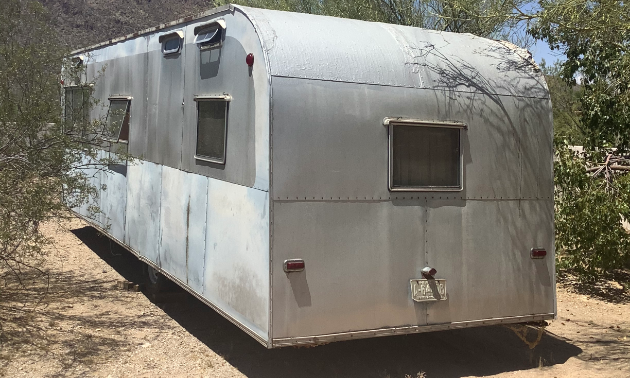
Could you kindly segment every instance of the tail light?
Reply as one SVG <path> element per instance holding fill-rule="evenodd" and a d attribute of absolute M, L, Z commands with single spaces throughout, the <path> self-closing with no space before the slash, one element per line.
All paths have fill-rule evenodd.
<path fill-rule="evenodd" d="M 531 258 L 534 259 L 541 259 L 545 257 L 546 257 L 547 253 L 545 249 L 539 248 L 532 248 L 531 251 Z"/>
<path fill-rule="evenodd" d="M 305 268 L 305 264 L 304 260 L 300 259 L 290 259 L 284 261 L 284 270 L 286 273 L 303 271 Z"/>

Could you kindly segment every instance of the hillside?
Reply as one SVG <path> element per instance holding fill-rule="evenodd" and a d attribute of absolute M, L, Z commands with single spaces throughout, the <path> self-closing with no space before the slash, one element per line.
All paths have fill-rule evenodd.
<path fill-rule="evenodd" d="M 87 46 L 113 38 L 121 36 L 166 22 L 172 21 L 191 14 L 195 14 L 214 7 L 212 0 L 39 0 L 48 10 L 52 17 L 55 28 L 60 32 L 63 40 L 67 45 L 74 49 Z"/>

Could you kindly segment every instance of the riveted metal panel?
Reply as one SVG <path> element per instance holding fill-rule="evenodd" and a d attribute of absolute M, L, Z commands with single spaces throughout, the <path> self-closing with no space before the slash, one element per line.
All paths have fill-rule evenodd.
<path fill-rule="evenodd" d="M 148 110 L 147 117 L 149 137 L 146 158 L 153 162 L 176 168 L 181 168 L 181 163 L 183 135 L 184 89 L 185 81 L 184 66 L 186 47 L 183 47 L 181 53 L 168 55 L 162 55 L 162 45 L 159 41 L 159 35 L 167 34 L 175 30 L 186 30 L 185 26 L 177 26 L 162 33 L 148 36 L 148 57 L 147 80 L 146 84 L 148 100 Z"/>
<path fill-rule="evenodd" d="M 425 200 L 403 200 L 390 202 L 274 202 L 273 275 L 273 338 L 280 338 L 334 333 L 406 325 L 426 325 L 426 304 L 412 301 L 409 280 L 413 278 L 422 278 L 421 271 L 425 262 Z M 305 270 L 297 273 L 283 273 L 283 261 L 292 258 L 305 259 Z"/>
<path fill-rule="evenodd" d="M 268 153 L 269 129 L 269 91 L 268 78 L 260 42 L 252 25 L 240 12 L 222 12 L 211 18 L 204 18 L 188 26 L 186 30 L 186 61 L 185 66 L 187 80 L 185 98 L 185 117 L 183 166 L 185 170 L 239 184 L 264 190 L 268 190 L 269 157 Z M 195 96 L 216 96 L 229 95 L 232 99 L 228 105 L 226 160 L 224 165 L 194 159 L 197 139 L 197 105 L 194 101 Z M 194 28 L 218 19 L 224 20 L 227 26 L 223 42 L 219 48 L 201 50 L 195 42 Z M 256 58 L 255 65 L 251 68 L 244 62 L 248 53 L 252 53 Z"/>
<path fill-rule="evenodd" d="M 410 27 L 330 17 L 239 7 L 260 25 L 269 56 L 272 75 L 332 81 L 447 90 L 493 94 L 548 97 L 543 76 L 527 51 L 510 44 L 465 34 L 434 31 Z"/>
<path fill-rule="evenodd" d="M 206 248 L 203 295 L 218 305 L 234 317 L 241 320 L 251 329 L 266 339 L 269 319 L 269 239 L 268 192 L 236 185 L 209 178 L 208 195 Z"/>
<path fill-rule="evenodd" d="M 434 278 L 447 279 L 448 301 L 435 302 L 427 305 L 428 324 L 437 324 L 479 319 L 529 315 L 554 312 L 553 252 L 553 208 L 551 200 L 496 201 L 492 200 L 429 200 L 427 223 L 427 265 L 438 270 Z M 545 260 L 531 260 L 530 250 L 537 247 L 546 248 L 550 253 Z"/>
<path fill-rule="evenodd" d="M 281 78 L 274 78 L 274 144 L 274 200 L 373 200 L 408 197 L 438 197 L 448 193 L 390 193 L 387 186 L 388 170 L 388 133 L 382 118 L 393 116 L 435 121 L 459 121 L 469 126 L 461 132 L 461 144 L 463 151 L 464 177 L 463 191 L 457 193 L 463 198 L 521 199 L 521 187 L 547 186 L 541 197 L 549 198 L 550 172 L 552 151 L 550 141 L 551 126 L 549 118 L 548 100 L 544 99 L 478 95 L 406 88 L 398 88 Z M 538 190 L 526 193 L 535 198 L 538 194 Z M 295 106 L 296 103 L 314 105 L 310 106 Z"/>
<path fill-rule="evenodd" d="M 162 177 L 162 166 L 147 161 L 138 161 L 133 165 L 128 166 L 127 203 L 126 232 L 125 244 L 156 264 L 158 263 L 158 257 L 160 234 L 160 208 Z"/>

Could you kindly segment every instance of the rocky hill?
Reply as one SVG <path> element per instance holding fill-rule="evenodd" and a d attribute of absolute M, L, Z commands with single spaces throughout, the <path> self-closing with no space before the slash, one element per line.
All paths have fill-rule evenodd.
<path fill-rule="evenodd" d="M 198 13 L 214 7 L 213 0 L 39 0 L 50 12 L 56 29 L 60 32 L 64 42 L 73 49 L 87 46 L 154 26 L 181 18 L 187 15 Z"/>

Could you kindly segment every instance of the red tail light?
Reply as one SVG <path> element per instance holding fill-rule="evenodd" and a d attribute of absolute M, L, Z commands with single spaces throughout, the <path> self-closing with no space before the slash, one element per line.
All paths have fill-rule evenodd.
<path fill-rule="evenodd" d="M 546 250 L 544 249 L 538 248 L 535 248 L 531 249 L 531 258 L 534 259 L 540 259 L 544 258 L 547 254 Z"/>
<path fill-rule="evenodd" d="M 286 273 L 303 271 L 305 268 L 305 264 L 304 260 L 300 259 L 292 259 L 288 260 L 285 260 L 284 265 L 284 270 Z"/>

